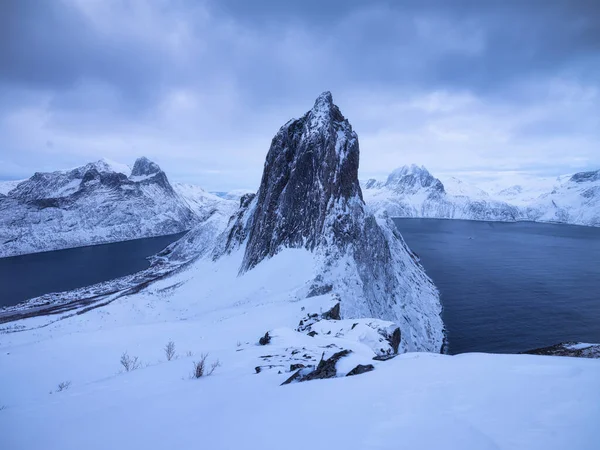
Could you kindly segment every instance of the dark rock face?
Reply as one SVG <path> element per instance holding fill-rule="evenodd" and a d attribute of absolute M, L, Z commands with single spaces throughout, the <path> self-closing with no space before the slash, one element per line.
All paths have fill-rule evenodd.
<path fill-rule="evenodd" d="M 522 353 L 527 354 L 538 355 L 557 356 L 579 357 L 588 358 L 600 358 L 600 344 L 587 344 L 572 342 L 566 342 L 547 347 L 526 351 Z"/>
<path fill-rule="evenodd" d="M 146 176 L 156 174 L 162 171 L 158 165 L 145 157 L 141 157 L 136 160 L 133 167 L 131 174 L 132 177 L 139 176 Z"/>
<path fill-rule="evenodd" d="M 599 181 L 600 179 L 600 170 L 596 171 L 582 172 L 574 174 L 570 179 L 570 181 L 577 183 L 587 182 L 592 181 Z"/>
<path fill-rule="evenodd" d="M 323 314 L 323 319 L 328 320 L 341 320 L 340 309 L 340 303 L 336 303 L 336 305 L 330 309 L 330 310 Z"/>
<path fill-rule="evenodd" d="M 318 97 L 312 110 L 299 119 L 291 121 L 282 127 L 272 141 L 267 157 L 250 229 L 247 247 L 241 271 L 245 271 L 255 266 L 266 257 L 275 255 L 282 247 L 304 247 L 312 251 L 323 239 L 326 217 L 332 213 L 336 203 L 343 204 L 353 198 L 362 198 L 358 180 L 359 147 L 357 137 L 349 123 L 333 103 L 331 94 L 327 92 Z M 345 224 L 341 223 L 339 231 L 343 233 Z"/>
<path fill-rule="evenodd" d="M 394 352 L 394 354 L 397 354 L 401 340 L 401 333 L 400 328 L 396 328 L 391 335 L 392 336 L 386 336 L 386 338 L 390 344 Z"/>
<path fill-rule="evenodd" d="M 374 366 L 371 364 L 365 365 L 359 364 L 346 375 L 346 376 L 350 376 L 359 375 L 374 370 Z"/>

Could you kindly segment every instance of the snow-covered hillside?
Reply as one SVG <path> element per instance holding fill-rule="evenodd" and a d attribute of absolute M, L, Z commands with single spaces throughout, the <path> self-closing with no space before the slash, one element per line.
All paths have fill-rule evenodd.
<path fill-rule="evenodd" d="M 217 213 L 229 218 L 235 211 L 239 205 L 239 198 L 225 198 L 206 191 L 198 185 L 176 182 L 172 183 L 173 188 L 178 195 L 183 198 L 192 211 L 203 221 L 213 214 Z"/>
<path fill-rule="evenodd" d="M 519 209 L 504 202 L 492 199 L 483 191 L 455 179 L 450 181 L 451 191 L 447 191 L 444 184 L 436 178 L 423 166 L 414 165 L 397 168 L 390 174 L 385 182 L 370 180 L 364 183 L 364 200 L 371 211 L 386 211 L 391 217 L 416 217 L 485 220 L 513 221 L 519 219 Z"/>
<path fill-rule="evenodd" d="M 399 168 L 392 172 L 386 181 L 368 180 L 363 183 L 365 202 L 372 211 L 386 211 L 393 217 L 416 217 L 506 221 L 528 220 L 543 222 L 553 222 L 594 226 L 600 226 L 600 189 L 599 172 L 583 172 L 572 175 L 552 178 L 529 179 L 527 183 L 503 188 L 496 186 L 489 192 L 454 177 L 445 178 L 443 182 L 431 175 L 427 169 L 414 165 Z"/>
<path fill-rule="evenodd" d="M 550 191 L 539 196 L 524 207 L 524 217 L 530 220 L 548 222 L 557 222 L 591 226 L 600 226 L 600 170 L 596 171 L 576 173 L 566 180 L 560 182 Z"/>
<path fill-rule="evenodd" d="M 0 196 L 0 257 L 153 236 L 170 234 L 188 230 L 195 224 L 209 216 L 221 205 L 230 213 L 232 203 L 209 195 L 186 195 L 190 190 L 181 188 L 182 194 L 176 192 L 159 166 L 145 158 L 139 158 L 130 173 L 127 166 L 119 165 L 103 160 L 70 170 L 35 174 L 9 191 L 6 196 Z"/>

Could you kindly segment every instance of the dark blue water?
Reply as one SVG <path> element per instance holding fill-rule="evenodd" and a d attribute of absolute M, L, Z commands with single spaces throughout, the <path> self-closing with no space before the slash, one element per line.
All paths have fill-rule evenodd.
<path fill-rule="evenodd" d="M 394 219 L 410 248 L 418 254 L 425 269 L 440 290 L 444 311 L 443 318 L 448 331 L 450 354 L 478 351 L 512 353 L 568 341 L 600 342 L 600 228 L 523 222 L 509 223 L 427 219 Z"/>
<path fill-rule="evenodd" d="M 48 293 L 69 290 L 109 280 L 131 274 L 149 267 L 148 257 L 158 252 L 185 234 L 186 233 L 133 240 L 129 241 L 83 247 L 4 258 L 0 258 L 0 306 L 14 305 L 28 299 Z"/>

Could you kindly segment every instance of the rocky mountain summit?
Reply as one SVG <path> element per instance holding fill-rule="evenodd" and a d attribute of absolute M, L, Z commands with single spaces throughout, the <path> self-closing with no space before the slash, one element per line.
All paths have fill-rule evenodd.
<path fill-rule="evenodd" d="M 240 277 L 261 267 L 263 263 L 291 249 L 304 250 L 311 261 L 311 276 L 297 295 L 308 297 L 324 296 L 340 302 L 343 319 L 371 317 L 397 323 L 402 331 L 402 350 L 440 351 L 444 337 L 438 293 L 391 221 L 384 214 L 377 217 L 367 212 L 358 180 L 359 148 L 358 137 L 333 101 L 330 92 L 325 92 L 317 98 L 312 109 L 300 118 L 285 123 L 274 137 L 267 155 L 260 187 L 256 195 L 248 194 L 242 197 L 238 211 L 233 214 L 225 231 L 217 235 L 218 227 L 209 221 L 196 227 L 181 240 L 168 248 L 161 257 L 179 261 L 202 256 L 217 262 L 239 254 L 240 260 L 238 271 Z M 206 245 L 212 239 L 216 240 L 214 247 Z"/>
<path fill-rule="evenodd" d="M 213 196 L 204 208 L 195 201 L 193 208 L 185 198 L 174 190 L 165 174 L 156 163 L 144 157 L 137 159 L 130 174 L 103 159 L 71 170 L 46 173 L 37 172 L 30 178 L 20 183 L 0 199 L 0 257 L 153 236 L 171 234 L 187 230 L 213 212 L 221 200 Z"/>

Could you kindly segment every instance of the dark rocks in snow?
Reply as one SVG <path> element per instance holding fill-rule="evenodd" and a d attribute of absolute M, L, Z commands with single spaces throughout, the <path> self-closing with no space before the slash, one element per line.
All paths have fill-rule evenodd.
<path fill-rule="evenodd" d="M 346 376 L 350 376 L 359 375 L 374 370 L 374 365 L 370 364 L 365 365 L 359 364 L 346 375 Z"/>
<path fill-rule="evenodd" d="M 291 364 L 290 367 L 290 371 L 293 371 L 305 368 L 306 366 L 304 364 L 300 363 L 295 363 L 297 364 Z"/>
<path fill-rule="evenodd" d="M 582 357 L 583 358 L 600 358 L 600 344 L 589 344 L 573 342 L 566 342 L 551 346 L 537 349 L 530 350 L 523 352 L 525 354 L 555 356 Z"/>
<path fill-rule="evenodd" d="M 289 384 L 294 381 L 301 382 L 319 379 L 334 378 L 337 374 L 336 365 L 339 360 L 340 359 L 350 354 L 351 350 L 346 349 L 336 353 L 329 358 L 325 360 L 323 355 L 317 367 L 312 371 L 306 373 L 306 369 L 301 368 L 286 380 L 281 385 Z"/>
<path fill-rule="evenodd" d="M 340 309 L 340 303 L 338 302 L 328 311 L 322 315 L 323 319 L 328 320 L 341 320 Z"/>
<path fill-rule="evenodd" d="M 396 354 L 382 354 L 378 355 L 377 354 L 374 358 L 373 356 L 373 360 L 380 361 L 386 361 L 394 358 L 398 355 Z"/>
<path fill-rule="evenodd" d="M 269 344 L 271 340 L 271 335 L 270 337 L 269 332 L 266 332 L 264 336 L 259 339 L 259 344 L 264 346 L 265 345 Z"/>
<path fill-rule="evenodd" d="M 350 354 L 351 350 L 344 349 L 338 352 L 333 355 L 329 358 L 325 360 L 323 355 L 316 369 L 305 376 L 301 381 L 308 381 L 316 379 L 320 379 L 331 378 L 335 377 L 337 373 L 336 366 L 337 362 L 342 358 Z"/>
<path fill-rule="evenodd" d="M 306 334 L 309 336 L 313 337 L 317 335 L 318 334 L 317 332 L 313 330 L 314 331 L 310 331 L 310 332 Z"/>
<path fill-rule="evenodd" d="M 594 181 L 599 181 L 600 179 L 600 170 L 597 171 L 581 172 L 580 172 L 573 175 L 569 180 L 576 183 L 580 183 Z"/>
<path fill-rule="evenodd" d="M 401 333 L 400 328 L 396 328 L 392 333 L 391 335 L 387 337 L 388 342 L 389 342 L 392 347 L 394 354 L 397 354 L 401 340 Z"/>
<path fill-rule="evenodd" d="M 289 384 L 297 380 L 299 381 L 301 369 L 299 369 L 281 384 L 281 386 Z"/>
<path fill-rule="evenodd" d="M 311 313 L 307 314 L 304 318 L 300 320 L 298 327 L 296 330 L 301 332 L 304 331 L 309 330 L 312 325 L 321 320 L 341 320 L 340 307 L 340 303 L 338 302 L 329 310 L 324 313 L 320 314 L 316 313 Z M 312 334 L 308 333 L 309 335 L 313 336 L 317 333 Z"/>

